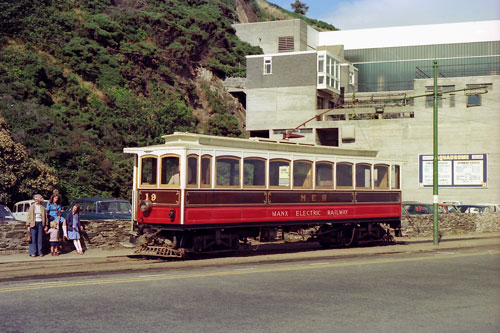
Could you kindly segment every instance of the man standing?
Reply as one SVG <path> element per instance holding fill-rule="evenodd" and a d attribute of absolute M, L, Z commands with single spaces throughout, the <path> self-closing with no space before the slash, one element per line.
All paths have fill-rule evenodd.
<path fill-rule="evenodd" d="M 29 244 L 29 254 L 32 258 L 37 256 L 43 257 L 44 255 L 42 251 L 42 239 L 43 233 L 47 228 L 47 216 L 45 208 L 42 204 L 43 198 L 40 194 L 36 194 L 34 197 L 35 204 L 31 205 L 28 212 L 27 221 L 27 229 L 31 236 L 31 241 Z"/>

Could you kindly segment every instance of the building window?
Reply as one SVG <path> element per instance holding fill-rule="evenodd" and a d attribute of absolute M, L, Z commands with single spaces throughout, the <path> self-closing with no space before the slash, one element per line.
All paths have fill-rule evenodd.
<path fill-rule="evenodd" d="M 265 57 L 264 60 L 264 74 L 272 74 L 272 58 L 270 57 Z"/>
<path fill-rule="evenodd" d="M 426 105 L 424 105 L 428 108 L 433 108 L 434 104 L 434 97 L 433 95 L 429 95 L 427 96 L 426 97 Z M 443 88 L 442 86 L 438 86 L 437 88 L 438 98 L 438 108 L 441 108 L 442 106 L 442 94 Z M 433 93 L 434 91 L 434 87 L 432 86 L 427 86 L 426 89 L 426 94 Z"/>
<path fill-rule="evenodd" d="M 317 109 L 323 109 L 324 102 L 324 98 L 317 96 Z"/>
<path fill-rule="evenodd" d="M 355 85 L 355 73 L 354 66 L 349 66 L 349 84 L 351 85 Z"/>
<path fill-rule="evenodd" d="M 336 90 L 340 89 L 340 62 L 334 58 L 324 51 L 319 51 L 323 53 L 318 53 L 317 60 L 317 65 L 318 85 L 322 85 L 326 88 L 332 88 Z"/>
<path fill-rule="evenodd" d="M 294 37 L 292 36 L 286 36 L 284 37 L 278 37 L 278 52 L 293 52 L 294 50 Z"/>

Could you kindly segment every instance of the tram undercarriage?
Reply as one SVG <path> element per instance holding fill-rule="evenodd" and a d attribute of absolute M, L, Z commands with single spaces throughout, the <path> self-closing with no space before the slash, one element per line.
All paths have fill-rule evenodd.
<path fill-rule="evenodd" d="M 394 243 L 394 239 L 391 228 L 397 236 L 400 231 L 399 223 L 361 222 L 363 223 L 346 222 L 344 223 L 334 223 L 298 225 L 228 228 L 185 230 L 140 229 L 136 244 L 139 248 L 135 251 L 135 255 L 144 256 L 174 258 L 184 258 L 194 254 L 210 254 L 234 251 L 242 247 L 250 248 L 250 244 L 272 242 L 293 242 L 291 235 L 301 234 L 300 241 L 317 242 L 325 248 L 344 247 L 367 244 L 388 243 Z"/>

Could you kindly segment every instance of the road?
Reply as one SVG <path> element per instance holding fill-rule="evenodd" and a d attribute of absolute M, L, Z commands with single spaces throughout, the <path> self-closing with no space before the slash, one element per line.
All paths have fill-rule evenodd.
<path fill-rule="evenodd" d="M 317 260 L 188 268 L 147 272 L 122 273 L 103 276 L 75 276 L 0 282 L 0 332 L 70 331 L 171 332 L 450 332 L 500 332 L 500 245 L 459 251 L 441 251 L 429 253 L 396 254 L 349 258 L 325 258 Z"/>

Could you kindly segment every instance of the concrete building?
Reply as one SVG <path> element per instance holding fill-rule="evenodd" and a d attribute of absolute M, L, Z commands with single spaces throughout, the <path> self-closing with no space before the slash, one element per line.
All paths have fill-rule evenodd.
<path fill-rule="evenodd" d="M 429 176 L 433 143 L 433 98 L 425 95 L 433 92 L 432 65 L 434 60 L 438 60 L 439 120 L 440 187 L 439 201 L 460 201 L 464 203 L 500 203 L 500 21 L 492 21 L 324 32 L 318 32 L 300 20 L 291 20 L 233 25 L 239 37 L 253 45 L 261 46 L 265 54 L 247 57 L 247 75 L 245 87 L 247 115 L 246 126 L 251 135 L 282 141 L 284 133 L 295 133 L 291 140 L 350 148 L 378 149 L 380 157 L 389 157 L 405 161 L 403 180 L 403 199 L 432 202 L 432 171 Z"/>

